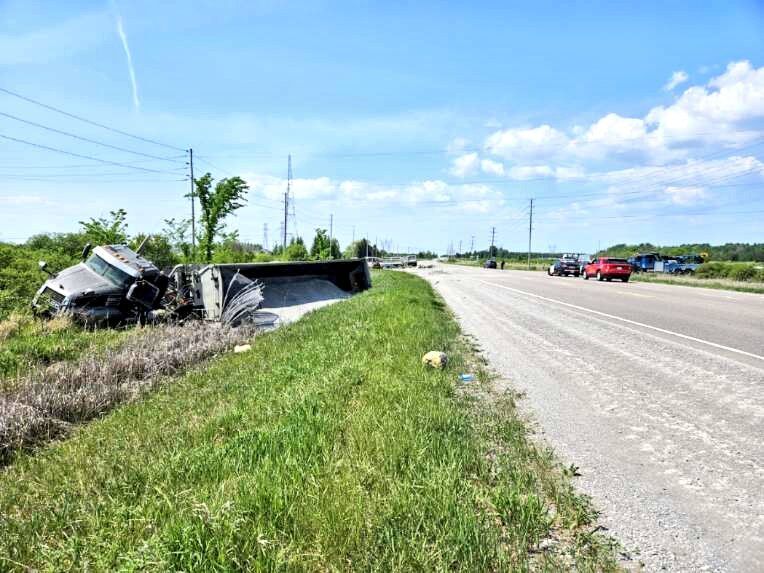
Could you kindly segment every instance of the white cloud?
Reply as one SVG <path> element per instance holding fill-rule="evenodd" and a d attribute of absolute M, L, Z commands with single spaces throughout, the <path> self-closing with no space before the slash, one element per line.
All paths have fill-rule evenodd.
<path fill-rule="evenodd" d="M 688 81 L 689 77 L 685 71 L 680 70 L 674 72 L 668 82 L 664 85 L 663 89 L 666 91 L 671 91 L 679 85 Z"/>
<path fill-rule="evenodd" d="M 328 176 L 309 179 L 292 179 L 292 192 L 297 200 L 307 200 L 331 197 L 338 193 L 338 186 Z M 272 201 L 282 201 L 286 190 L 287 183 L 285 179 L 271 176 L 250 174 L 242 176 L 250 187 L 250 195 L 261 195 Z"/>
<path fill-rule="evenodd" d="M 515 180 L 524 180 L 549 177 L 554 177 L 554 169 L 547 165 L 534 165 L 532 166 L 515 166 L 510 168 L 507 173 L 508 177 Z"/>
<path fill-rule="evenodd" d="M 441 180 L 432 180 L 416 181 L 403 185 L 382 184 L 356 180 L 334 181 L 326 176 L 312 179 L 296 179 L 292 181 L 294 194 L 298 201 L 329 200 L 348 206 L 364 203 L 373 203 L 380 206 L 393 205 L 401 205 L 412 206 L 424 204 L 441 204 L 445 207 L 462 211 L 486 212 L 503 204 L 503 195 L 488 185 L 482 184 L 451 184 Z M 272 201 L 274 206 L 282 200 L 286 185 L 286 179 L 263 175 L 251 174 L 243 177 L 250 186 L 250 196 L 254 202 L 265 199 Z"/>
<path fill-rule="evenodd" d="M 587 174 L 581 167 L 567 167 L 563 166 L 559 167 L 554 167 L 547 165 L 522 165 L 518 166 L 513 166 L 503 172 L 509 179 L 518 180 L 524 180 L 546 178 L 553 178 L 560 181 L 581 180 L 589 178 Z"/>
<path fill-rule="evenodd" d="M 468 154 L 462 155 L 454 159 L 450 171 L 451 174 L 457 177 L 464 177 L 476 171 L 480 166 L 480 161 L 477 153 L 470 153 Z"/>
<path fill-rule="evenodd" d="M 519 129 L 509 129 L 498 131 L 489 136 L 485 143 L 486 150 L 492 154 L 510 160 L 543 158 L 558 154 L 568 144 L 569 138 L 562 132 L 546 124 L 535 128 Z"/>
<path fill-rule="evenodd" d="M 688 205 L 697 203 L 707 196 L 705 188 L 699 187 L 684 187 L 670 186 L 665 189 L 665 194 L 669 197 L 671 202 L 678 205 Z"/>
<path fill-rule="evenodd" d="M 589 129 L 577 140 L 582 143 L 599 144 L 613 147 L 630 146 L 631 142 L 644 140 L 646 134 L 645 123 L 642 119 L 623 117 L 614 113 L 610 113 L 600 119 L 589 127 Z"/>
<path fill-rule="evenodd" d="M 519 165 L 528 164 L 545 164 L 562 160 L 590 159 L 595 160 L 622 159 L 643 160 L 661 164 L 687 159 L 700 146 L 719 145 L 738 147 L 761 136 L 764 124 L 764 67 L 754 68 L 749 61 L 731 62 L 722 74 L 712 78 L 705 85 L 688 87 L 671 105 L 653 107 L 642 117 L 628 117 L 615 113 L 608 113 L 587 127 L 575 126 L 567 133 L 547 124 L 529 128 L 512 128 L 494 132 L 486 138 L 484 146 L 487 152 Z M 670 83 L 672 89 L 688 79 L 685 72 L 675 72 Z M 512 172 L 505 165 L 505 172 Z"/>
<path fill-rule="evenodd" d="M 646 122 L 655 128 L 655 136 L 662 138 L 669 138 L 675 141 L 690 141 L 694 140 L 735 144 L 743 144 L 761 135 L 753 122 L 764 117 L 764 67 L 756 69 L 747 61 L 730 63 L 724 73 L 711 79 L 706 86 L 694 86 L 687 89 L 673 105 L 654 107 L 646 116 Z"/>
<path fill-rule="evenodd" d="M 752 156 L 735 156 L 727 158 L 710 160 L 690 160 L 680 163 L 662 166 L 646 166 L 593 174 L 589 175 L 592 180 L 621 185 L 629 183 L 642 187 L 653 187 L 657 185 L 668 185 L 679 183 L 683 185 L 708 187 L 719 186 L 729 183 L 735 183 L 743 177 L 753 177 L 764 178 L 764 163 Z"/>
<path fill-rule="evenodd" d="M 560 167 L 555 167 L 555 175 L 556 179 L 565 181 L 566 180 L 578 180 L 587 178 L 587 174 L 583 168 L 577 166 L 571 167 L 567 167 L 564 166 Z"/>
<path fill-rule="evenodd" d="M 483 159 L 480 163 L 483 172 L 499 176 L 503 176 L 505 172 L 504 166 L 502 163 L 498 162 L 488 159 Z"/>

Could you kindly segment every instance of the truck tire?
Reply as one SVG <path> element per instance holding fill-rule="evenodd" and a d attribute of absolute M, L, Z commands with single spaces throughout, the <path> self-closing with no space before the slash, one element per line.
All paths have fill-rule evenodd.
<path fill-rule="evenodd" d="M 629 277 L 627 275 L 625 278 L 624 276 L 621 280 L 625 283 L 629 281 Z"/>
<path fill-rule="evenodd" d="M 584 280 L 588 280 L 589 278 L 589 277 L 585 270 L 582 274 L 582 275 L 584 279 Z"/>
<path fill-rule="evenodd" d="M 551 267 L 549 267 L 547 271 L 548 272 L 548 276 L 553 276 L 553 271 Z"/>
<path fill-rule="evenodd" d="M 597 280 L 599 281 L 603 281 L 604 279 L 600 271 L 597 271 L 596 276 Z"/>

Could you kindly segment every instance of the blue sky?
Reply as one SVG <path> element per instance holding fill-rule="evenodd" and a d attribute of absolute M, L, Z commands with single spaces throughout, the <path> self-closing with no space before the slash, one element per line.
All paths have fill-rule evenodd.
<path fill-rule="evenodd" d="M 105 125 L 169 145 L 164 147 L 105 131 L 0 91 L 0 135 L 120 164 L 104 164 L 0 138 L 0 239 L 21 241 L 33 233 L 76 230 L 78 221 L 124 207 L 131 232 L 159 230 L 165 218 L 188 216 L 184 160 L 180 149 L 195 148 L 197 174 L 209 169 L 217 178 L 239 173 L 251 183 L 250 202 L 231 223 L 244 239 L 261 242 L 265 223 L 272 243 L 279 234 L 279 198 L 285 187 L 287 154 L 293 154 L 296 230 L 307 238 L 334 213 L 335 232 L 344 246 L 354 235 L 388 240 L 394 248 L 445 251 L 450 243 L 486 247 L 495 225 L 498 245 L 517 250 L 526 249 L 529 199 L 535 197 L 534 248 L 586 251 L 617 242 L 763 241 L 764 232 L 764 6 L 759 2 L 554 3 L 244 2 L 48 2 L 0 0 L 0 87 Z M 136 152 L 127 153 L 22 123 L 21 119 Z"/>

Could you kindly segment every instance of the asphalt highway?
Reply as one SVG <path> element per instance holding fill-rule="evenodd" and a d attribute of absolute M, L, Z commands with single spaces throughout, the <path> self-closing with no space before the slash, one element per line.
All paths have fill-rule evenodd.
<path fill-rule="evenodd" d="M 475 337 L 499 378 L 498 386 L 520 391 L 526 398 L 520 403 L 544 442 L 553 448 L 563 463 L 579 466 L 578 488 L 592 497 L 601 514 L 600 522 L 634 560 L 650 570 L 693 571 L 764 571 L 764 295 L 637 282 L 600 282 L 571 277 L 551 277 L 539 272 L 505 271 L 446 265 L 415 271 L 432 283 L 455 313 L 466 333 Z"/>

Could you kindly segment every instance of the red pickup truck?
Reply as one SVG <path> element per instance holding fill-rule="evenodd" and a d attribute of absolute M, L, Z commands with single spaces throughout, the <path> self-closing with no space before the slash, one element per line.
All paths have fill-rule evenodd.
<path fill-rule="evenodd" d="M 585 265 L 583 272 L 583 278 L 588 280 L 591 277 L 595 277 L 600 281 L 605 280 L 610 281 L 614 278 L 618 278 L 624 282 L 628 282 L 632 271 L 632 267 L 630 263 L 624 259 L 612 258 L 603 257 L 605 258 L 599 258 Z"/>

